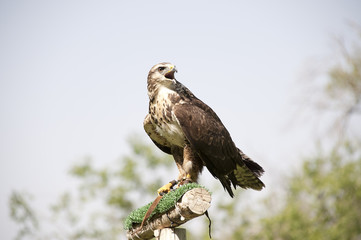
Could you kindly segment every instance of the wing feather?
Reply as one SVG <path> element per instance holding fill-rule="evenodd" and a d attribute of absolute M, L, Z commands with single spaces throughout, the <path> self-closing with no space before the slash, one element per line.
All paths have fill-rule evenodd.
<path fill-rule="evenodd" d="M 192 148 L 199 156 L 209 171 L 214 177 L 218 178 L 232 198 L 234 195 L 231 186 L 232 184 L 235 189 L 237 185 L 243 188 L 252 188 L 260 191 L 264 186 L 263 182 L 258 178 L 264 171 L 258 164 L 254 162 L 239 150 L 234 143 L 229 133 L 221 121 L 211 108 L 197 99 L 192 101 L 176 105 L 173 112 L 187 139 Z"/>
<path fill-rule="evenodd" d="M 238 150 L 231 138 L 229 133 L 215 113 L 207 105 L 203 104 L 183 103 L 184 104 L 179 104 L 174 107 L 173 111 L 188 141 L 192 147 L 198 154 L 209 170 L 214 176 L 220 178 L 221 175 L 227 175 L 235 169 L 237 164 L 243 165 L 239 158 Z"/>
<path fill-rule="evenodd" d="M 165 138 L 159 135 L 155 129 L 154 125 L 152 124 L 150 119 L 151 117 L 148 113 L 144 120 L 143 125 L 144 129 L 150 138 L 157 147 L 164 152 L 168 154 L 171 154 L 171 146 Z"/>

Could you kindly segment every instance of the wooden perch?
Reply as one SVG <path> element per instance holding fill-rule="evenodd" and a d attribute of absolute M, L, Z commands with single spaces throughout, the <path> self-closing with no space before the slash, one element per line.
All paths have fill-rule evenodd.
<path fill-rule="evenodd" d="M 178 226 L 196 217 L 203 215 L 207 210 L 210 207 L 211 197 L 210 193 L 204 188 L 194 188 L 185 193 L 179 201 L 175 204 L 174 208 L 172 208 L 167 212 L 159 216 L 155 216 L 150 220 L 141 228 L 140 224 L 127 231 L 127 238 L 136 240 L 145 239 L 150 239 L 154 237 L 154 231 L 160 229 L 172 227 L 173 228 Z"/>

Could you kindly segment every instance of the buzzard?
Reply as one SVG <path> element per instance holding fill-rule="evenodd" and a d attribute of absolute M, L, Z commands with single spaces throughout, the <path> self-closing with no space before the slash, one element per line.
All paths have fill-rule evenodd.
<path fill-rule="evenodd" d="M 162 195 L 167 192 L 177 183 L 182 184 L 185 182 L 197 182 L 198 177 L 205 165 L 211 174 L 220 181 L 231 197 L 235 196 L 231 186 L 261 190 L 265 185 L 259 178 L 264 171 L 262 167 L 252 160 L 239 149 L 236 146 L 227 130 L 215 112 L 207 105 L 200 100 L 186 87 L 175 79 L 174 75 L 177 71 L 174 65 L 170 63 L 160 63 L 152 67 L 148 75 L 147 85 L 149 100 L 149 112 L 145 118 L 144 123 L 144 129 L 156 146 L 164 152 L 172 155 L 179 170 L 179 174 L 178 178 L 165 185 L 158 190 L 158 194 Z"/>

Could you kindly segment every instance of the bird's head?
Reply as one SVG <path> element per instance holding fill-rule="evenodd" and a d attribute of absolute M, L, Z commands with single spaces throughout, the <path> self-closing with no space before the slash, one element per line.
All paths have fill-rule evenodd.
<path fill-rule="evenodd" d="M 148 77 L 148 84 L 151 82 L 157 84 L 167 85 L 173 83 L 175 80 L 175 75 L 174 77 L 175 72 L 177 72 L 176 68 L 173 64 L 164 62 L 166 63 L 160 63 L 153 66 L 149 72 Z"/>

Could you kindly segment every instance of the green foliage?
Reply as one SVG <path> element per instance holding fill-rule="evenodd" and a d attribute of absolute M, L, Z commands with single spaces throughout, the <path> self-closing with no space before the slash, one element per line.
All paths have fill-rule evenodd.
<path fill-rule="evenodd" d="M 284 205 L 280 211 L 273 215 L 260 220 L 259 231 L 253 234 L 247 233 L 254 239 L 359 239 L 361 236 L 361 210 L 360 206 L 361 198 L 361 151 L 346 152 L 344 146 L 333 150 L 330 155 L 321 155 L 305 161 L 301 172 L 291 177 Z M 267 207 L 271 208 L 272 204 Z"/>
<path fill-rule="evenodd" d="M 39 224 L 35 214 L 33 210 L 28 201 L 30 197 L 28 194 L 24 193 L 13 192 L 10 198 L 9 204 L 10 208 L 10 215 L 13 220 L 19 225 L 19 230 L 17 235 L 15 239 L 21 239 L 25 236 L 32 236 L 34 231 L 37 231 L 39 227 Z"/>
<path fill-rule="evenodd" d="M 174 161 L 168 156 L 163 154 L 152 145 L 146 144 L 138 138 L 134 137 L 129 140 L 132 152 L 115 162 L 112 166 L 102 167 L 96 167 L 89 158 L 71 168 L 69 172 L 71 176 L 78 180 L 78 188 L 76 192 L 65 192 L 59 198 L 49 209 L 45 216 L 37 219 L 35 214 L 38 210 L 32 208 L 27 194 L 14 192 L 10 199 L 11 218 L 19 224 L 18 239 L 118 239 L 121 235 L 125 236 L 122 221 L 131 211 L 147 201 L 154 199 L 157 194 L 156 190 L 170 180 L 162 176 L 169 176 L 170 165 L 175 168 Z M 143 170 L 152 167 L 152 172 Z"/>

